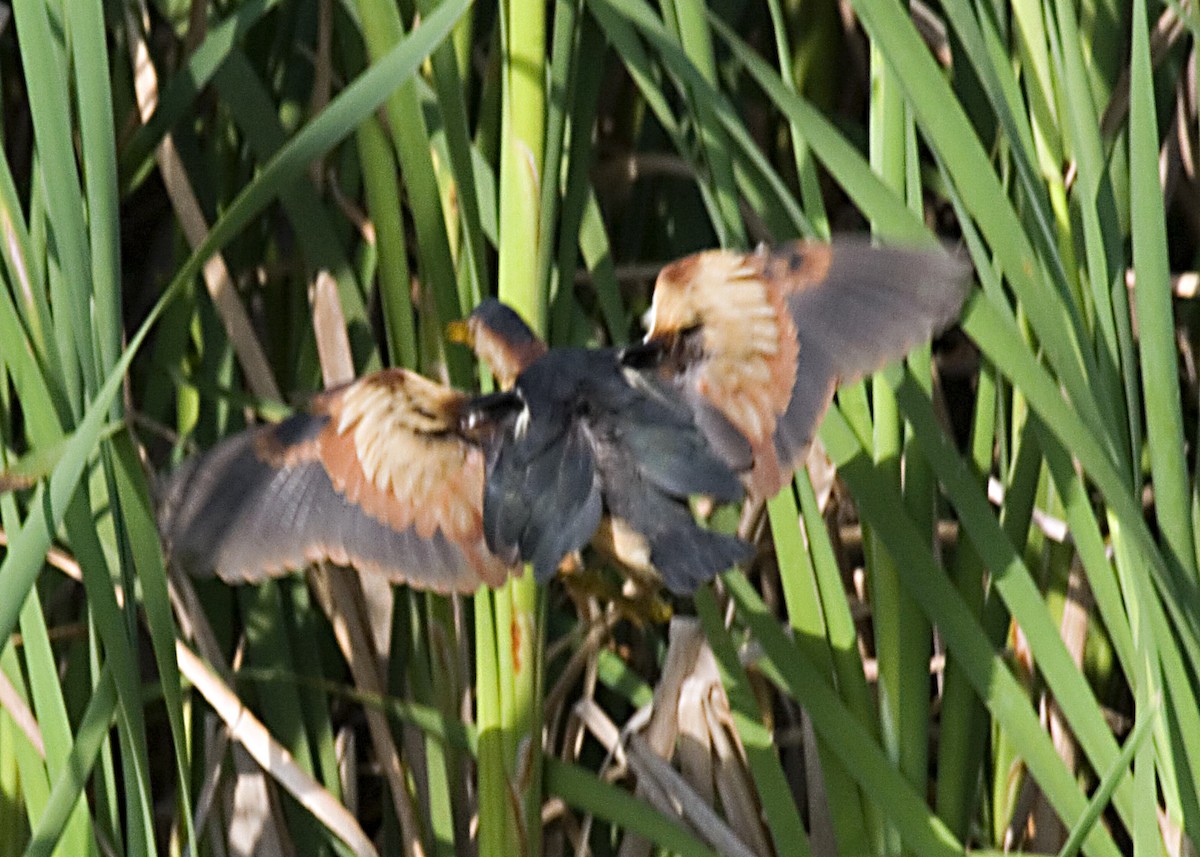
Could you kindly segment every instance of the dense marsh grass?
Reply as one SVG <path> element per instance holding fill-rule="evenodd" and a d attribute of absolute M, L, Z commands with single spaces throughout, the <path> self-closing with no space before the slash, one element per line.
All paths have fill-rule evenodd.
<path fill-rule="evenodd" d="M 1005 852 L 1190 855 L 1200 824 L 1200 560 L 1197 545 L 1197 216 L 1194 4 L 950 0 L 907 7 L 892 0 L 718 2 L 619 0 L 318 0 L 206 3 L 16 0 L 0 32 L 3 157 L 0 161 L 0 428 L 6 493 L 0 496 L 0 854 L 236 853 L 248 840 L 259 853 L 959 854 Z M 441 331 L 485 295 L 500 294 L 555 344 L 602 344 L 635 338 L 657 265 L 697 249 L 870 229 L 884 240 L 960 245 L 978 273 L 960 331 L 838 395 L 809 473 L 740 524 L 760 545 L 755 561 L 674 607 L 606 585 L 538 588 L 530 575 L 462 600 L 383 588 L 332 569 L 238 590 L 169 576 L 153 527 L 156 474 L 252 420 L 278 418 L 333 378 L 401 364 L 466 388 L 491 383 Z"/>

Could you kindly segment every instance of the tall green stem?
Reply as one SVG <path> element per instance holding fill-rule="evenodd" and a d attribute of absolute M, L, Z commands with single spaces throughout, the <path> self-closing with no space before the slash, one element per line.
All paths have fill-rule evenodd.
<path fill-rule="evenodd" d="M 492 810 L 480 827 L 480 855 L 540 854 L 542 634 L 540 618 L 540 592 L 529 569 L 492 596 L 492 624 L 482 623 L 477 646 L 494 647 L 497 668 L 498 724 L 481 724 L 481 749 L 486 739 L 490 752 L 480 758 L 480 802 Z M 503 7 L 502 38 L 503 43 L 499 221 L 499 296 L 522 314 L 537 332 L 545 332 L 548 296 L 537 274 L 538 249 L 543 239 L 539 227 L 545 127 L 546 95 L 544 85 L 545 5 L 534 0 L 511 0 Z M 500 809 L 501 803 L 516 808 L 516 816 Z M 498 788 L 513 799 L 505 801 L 494 793 Z M 500 737 L 487 738 L 487 725 Z"/>

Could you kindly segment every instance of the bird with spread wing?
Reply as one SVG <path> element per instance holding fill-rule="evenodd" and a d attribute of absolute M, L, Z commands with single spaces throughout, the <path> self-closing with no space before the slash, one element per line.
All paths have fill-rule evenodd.
<path fill-rule="evenodd" d="M 751 253 L 708 250 L 667 265 L 657 279 L 645 341 L 622 349 L 546 348 L 514 311 L 495 300 L 484 301 L 452 336 L 471 345 L 495 375 L 501 392 L 474 397 L 402 369 L 386 369 L 316 396 L 304 413 L 235 435 L 179 468 L 162 491 L 158 522 L 171 559 L 195 573 L 213 573 L 230 582 L 253 581 L 326 559 L 428 590 L 465 592 L 499 584 L 529 561 L 539 581 L 552 577 L 562 561 L 594 539 L 626 566 L 658 572 L 669 589 L 682 595 L 749 555 L 748 544 L 697 525 L 687 500 L 700 494 L 724 503 L 776 494 L 798 466 L 838 383 L 848 382 L 903 354 L 955 320 L 966 292 L 969 268 L 944 252 L 873 247 L 856 239 L 831 244 L 799 242 Z"/>
<path fill-rule="evenodd" d="M 774 497 L 801 463 L 838 384 L 850 383 L 900 357 L 958 319 L 972 270 L 962 259 L 941 251 L 874 246 L 861 239 L 843 238 L 831 244 L 799 241 L 746 253 L 718 250 L 698 253 L 669 264 L 659 274 L 653 294 L 644 343 L 627 350 L 627 363 L 656 367 L 686 401 L 709 444 L 733 468 L 744 475 L 751 494 L 761 498 Z"/>
<path fill-rule="evenodd" d="M 305 413 L 236 435 L 184 465 L 169 482 L 160 505 L 159 525 L 172 558 L 197 573 L 213 572 L 229 582 L 251 581 L 323 560 L 355 566 L 419 588 L 463 592 L 500 583 L 523 562 L 531 562 L 538 580 L 549 580 L 565 557 L 582 549 L 600 529 L 610 535 L 618 558 L 635 568 L 657 570 L 670 590 L 684 593 L 744 558 L 749 546 L 733 537 L 708 531 L 696 524 L 686 500 L 702 493 L 727 503 L 741 499 L 743 489 L 735 473 L 710 449 L 681 400 L 656 377 L 623 367 L 618 349 L 546 348 L 514 311 L 493 299 L 479 305 L 467 321 L 465 337 L 496 375 L 502 392 L 475 398 L 402 369 L 387 369 L 317 396 Z"/>

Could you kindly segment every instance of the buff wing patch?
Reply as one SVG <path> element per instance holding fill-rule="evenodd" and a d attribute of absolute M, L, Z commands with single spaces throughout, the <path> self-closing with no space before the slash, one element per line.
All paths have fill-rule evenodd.
<path fill-rule="evenodd" d="M 754 461 L 746 478 L 752 493 L 765 498 L 776 494 L 800 464 L 838 385 L 851 382 L 900 357 L 952 323 L 960 311 L 969 282 L 970 266 L 945 252 L 873 246 L 865 240 L 840 239 L 832 244 L 799 241 L 747 254 L 718 250 L 694 254 L 665 267 L 656 282 L 648 339 L 669 342 L 690 330 L 700 331 L 702 350 L 698 356 L 675 363 L 676 378 L 689 402 L 705 402 L 717 410 L 749 443 Z M 710 429 L 705 431 L 715 449 L 728 447 Z"/>
<path fill-rule="evenodd" d="M 167 485 L 160 504 L 160 528 L 172 558 L 195 574 L 214 573 L 229 582 L 254 582 L 325 560 L 384 575 L 391 581 L 439 592 L 471 592 L 482 583 L 496 587 L 514 570 L 487 551 L 482 529 L 484 451 L 454 431 L 463 395 L 402 369 L 382 371 L 316 397 L 310 412 L 233 436 L 180 468 Z"/>

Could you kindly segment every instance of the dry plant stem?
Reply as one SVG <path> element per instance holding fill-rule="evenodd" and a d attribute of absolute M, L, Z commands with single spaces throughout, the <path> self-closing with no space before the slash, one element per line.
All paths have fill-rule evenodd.
<path fill-rule="evenodd" d="M 1197 857 L 1197 849 L 1191 838 L 1171 819 L 1161 806 L 1158 811 L 1158 822 L 1166 853 L 1171 857 Z"/>
<path fill-rule="evenodd" d="M 671 620 L 668 632 L 668 651 L 660 679 L 655 689 L 652 714 L 645 733 L 646 742 L 654 753 L 667 760 L 673 752 L 678 732 L 677 708 L 683 683 L 692 672 L 704 644 L 704 634 L 699 621 L 693 618 L 676 617 Z"/>
<path fill-rule="evenodd" d="M 1185 174 L 1190 171 L 1186 161 L 1191 158 L 1191 149 L 1189 135 L 1193 122 L 1189 116 L 1186 100 L 1186 87 L 1182 85 L 1176 87 L 1174 106 L 1169 124 L 1163 137 L 1159 152 L 1159 179 L 1165 204 L 1168 208 L 1173 205 Z"/>
<path fill-rule="evenodd" d="M 674 752 L 680 726 L 678 716 L 680 695 L 684 682 L 693 670 L 704 644 L 704 635 L 699 620 L 677 617 L 671 620 L 668 632 L 668 648 L 661 676 L 655 688 L 651 717 L 645 731 L 645 741 L 650 750 L 663 759 L 669 759 Z M 624 836 L 618 857 L 647 857 L 651 849 L 650 843 L 635 834 Z M 635 793 L 640 798 L 647 799 L 651 783 L 639 777 Z"/>
<path fill-rule="evenodd" d="M 237 856 L 262 853 L 278 855 L 282 857 L 299 857 L 294 843 L 282 817 L 282 808 L 273 786 L 261 768 L 241 744 L 233 744 L 228 748 L 232 781 L 224 793 L 225 824 L 219 826 L 220 837 L 227 843 L 229 853 Z"/>
<path fill-rule="evenodd" d="M 1084 651 L 1089 624 L 1089 616 L 1094 604 L 1081 563 L 1076 556 L 1069 573 L 1067 590 L 1060 627 L 1061 635 L 1076 666 L 1082 668 Z M 1052 700 L 1049 709 L 1049 725 L 1055 748 L 1070 770 L 1076 770 L 1076 750 L 1075 743 L 1057 705 Z"/>
<path fill-rule="evenodd" d="M 216 669 L 203 661 L 180 639 L 175 640 L 176 655 L 181 673 L 209 704 L 224 723 L 231 738 L 239 743 L 278 784 L 284 788 L 322 824 L 351 848 L 355 854 L 376 857 L 376 850 L 355 818 L 318 782 L 301 769 L 287 749 L 274 740 L 264 725 L 248 710 Z M 47 562 L 81 584 L 82 573 L 77 560 L 60 550 L 52 548 L 47 555 Z M 196 639 L 211 641 L 211 632 L 201 613 L 180 612 L 181 625 L 203 630 Z M 199 606 L 192 591 L 190 598 L 172 586 L 172 600 L 178 612 L 181 605 Z M 115 593 L 118 604 L 124 604 L 123 591 L 118 585 Z M 0 531 L 0 543 L 7 542 Z"/>
<path fill-rule="evenodd" d="M 878 660 L 872 657 L 863 659 L 864 676 L 870 684 L 878 681 Z M 931 656 L 929 664 L 929 671 L 931 676 L 936 676 L 941 674 L 945 671 L 946 657 L 944 653 L 938 653 Z"/>
<path fill-rule="evenodd" d="M 801 710 L 801 733 L 802 737 L 804 773 L 807 795 L 807 806 L 811 825 L 810 844 L 815 854 L 837 854 L 837 843 L 826 784 L 826 779 L 821 766 L 819 743 L 811 719 Z"/>
<path fill-rule="evenodd" d="M 310 573 L 314 589 L 331 622 L 336 638 L 360 692 L 381 698 L 385 693 L 380 667 L 371 638 L 367 630 L 365 599 L 356 574 L 322 565 Z M 405 853 L 411 857 L 422 857 L 425 852 L 420 837 L 419 815 L 414 805 L 398 750 L 385 713 L 377 707 L 366 707 L 364 711 L 380 765 L 386 777 L 401 827 Z"/>
<path fill-rule="evenodd" d="M 374 847 L 348 810 L 315 780 L 298 766 L 288 750 L 273 739 L 266 727 L 246 709 L 238 698 L 216 674 L 181 642 L 177 640 L 176 651 L 181 671 L 224 721 L 232 738 L 244 747 L 257 763 L 297 800 L 359 855 L 376 855 Z"/>
<path fill-rule="evenodd" d="M 578 762 L 586 734 L 586 728 L 576 715 L 573 706 L 567 711 L 560 741 L 557 724 L 563 719 L 562 709 L 567 705 L 566 692 L 569 688 L 564 685 L 561 697 L 557 685 L 548 696 L 545 707 L 547 728 L 547 752 L 558 746 L 560 759 L 569 762 Z M 557 799 L 552 799 L 543 806 L 543 822 L 560 819 L 562 832 L 574 845 L 578 854 L 588 854 L 587 846 L 594 818 L 590 813 L 578 821 L 563 805 L 561 812 L 557 812 Z M 589 638 L 580 643 L 580 652 L 590 643 L 590 634 L 598 627 L 605 627 L 607 634 L 611 632 L 610 620 L 615 621 L 616 613 L 610 610 L 602 615 L 597 599 L 589 597 L 575 602 L 579 621 L 589 623 Z M 588 659 L 581 698 L 592 702 L 596 685 L 598 657 L 593 656 Z M 552 663 L 556 658 L 555 647 L 550 647 L 546 655 L 546 663 Z M 547 852 L 551 843 L 547 842 Z"/>
<path fill-rule="evenodd" d="M 552 724 L 557 720 L 556 713 L 565 702 L 567 696 L 586 667 L 593 661 L 600 646 L 610 635 L 613 628 L 621 617 L 615 611 L 597 619 L 591 623 L 585 636 L 569 659 L 556 683 L 545 695 L 544 707 L 547 714 L 547 723 Z M 555 730 L 551 728 L 548 732 L 548 745 L 553 747 Z"/>
<path fill-rule="evenodd" d="M 313 324 L 324 386 L 328 388 L 349 382 L 354 379 L 355 371 L 343 313 L 338 298 L 336 282 L 327 271 L 321 270 L 311 288 Z"/>
<path fill-rule="evenodd" d="M 1200 293 L 1200 272 L 1190 271 L 1171 276 L 1171 285 L 1173 297 L 1180 299 L 1195 299 Z M 1136 276 L 1135 271 L 1131 268 L 1126 270 L 1125 279 L 1127 288 L 1132 289 L 1136 287 Z"/>
<path fill-rule="evenodd" d="M 628 734 L 622 747 L 620 734 L 615 725 L 595 703 L 581 702 L 577 708 L 583 721 L 607 750 L 622 757 L 641 783 L 647 783 L 646 799 L 663 813 L 684 820 L 703 840 L 720 853 L 732 857 L 756 857 L 754 853 L 716 812 L 712 807 L 707 804 L 684 777 L 651 749 L 645 739 L 635 733 Z"/>
<path fill-rule="evenodd" d="M 710 806 L 720 806 L 725 820 L 757 854 L 769 854 L 773 851 L 760 822 L 760 808 L 757 796 L 747 774 L 744 749 L 736 738 L 736 731 L 713 651 L 708 645 L 702 645 L 694 664 L 680 687 L 676 718 L 678 723 L 677 756 L 682 775 Z"/>
<path fill-rule="evenodd" d="M 942 67 L 949 68 L 954 64 L 948 38 L 946 23 L 925 3 L 920 0 L 913 0 L 910 6 L 914 23 L 918 31 Z"/>
<path fill-rule="evenodd" d="M 382 667 L 370 631 L 369 612 L 364 592 L 357 573 L 333 569 L 324 563 L 309 573 L 313 588 L 332 625 L 340 648 L 350 667 L 358 691 L 381 699 L 385 692 Z M 312 288 L 313 319 L 324 383 L 328 387 L 352 380 L 354 372 L 343 316 L 332 277 L 321 271 Z M 424 849 L 420 836 L 419 816 L 412 801 L 399 752 L 385 714 L 377 707 L 367 707 L 365 713 L 379 762 L 386 776 L 402 832 L 405 853 L 411 857 L 423 857 Z"/>
<path fill-rule="evenodd" d="M 195 804 L 195 815 L 193 823 L 196 830 L 207 830 L 210 846 L 223 847 L 220 826 L 214 821 L 211 828 L 207 827 L 213 807 L 220 792 L 220 787 L 224 779 L 224 762 L 229 748 L 229 732 L 215 715 L 205 717 L 205 743 L 206 751 L 205 771 L 201 793 Z M 184 857 L 190 857 L 192 849 L 190 842 L 184 853 Z"/>
<path fill-rule="evenodd" d="M 310 290 L 313 326 L 324 385 L 329 388 L 350 382 L 355 376 L 352 354 L 346 330 L 346 324 L 334 278 L 327 271 L 322 270 L 318 274 Z M 386 674 L 386 656 L 389 645 L 393 602 L 391 585 L 381 577 L 357 576 L 367 607 L 368 625 L 373 631 L 372 641 L 375 653 L 381 660 L 379 675 Z"/>
<path fill-rule="evenodd" d="M 1197 51 L 1194 45 L 1186 62 L 1186 82 L 1178 88 L 1176 106 L 1176 120 L 1177 142 L 1180 154 L 1180 159 L 1186 178 L 1190 181 L 1195 181 L 1197 169 L 1195 145 L 1192 139 L 1191 130 L 1196 125 L 1197 111 L 1196 93 Z"/>
<path fill-rule="evenodd" d="M 99 831 L 96 831 L 96 843 L 103 857 L 119 857 L 118 851 L 107 835 Z"/>
<path fill-rule="evenodd" d="M 1081 564 L 1076 559 L 1070 570 L 1060 629 L 1066 647 L 1077 667 L 1081 667 L 1088 626 L 1088 617 L 1093 605 Z M 1066 840 L 1067 830 L 1039 791 L 1033 791 L 1035 796 L 1030 810 L 1033 832 L 1028 843 L 1032 851 L 1057 851 Z M 1076 745 L 1057 702 L 1047 694 L 1042 694 L 1040 715 L 1051 735 L 1056 752 L 1073 773 L 1077 766 L 1077 752 Z"/>
<path fill-rule="evenodd" d="M 1032 513 L 1033 522 L 1047 538 L 1058 543 L 1066 543 L 1070 535 L 1068 526 L 1065 521 L 1045 514 L 1042 510 L 1035 507 Z M 995 477 L 988 478 L 987 492 L 989 501 L 998 508 L 1003 505 L 1005 493 L 1005 486 Z"/>
<path fill-rule="evenodd" d="M 701 686 L 700 710 L 703 714 L 715 764 L 714 779 L 724 815 L 729 822 L 750 844 L 755 853 L 765 855 L 773 852 L 762 825 L 760 803 L 747 770 L 744 749 L 736 738 L 737 734 L 711 649 L 706 649 L 701 663 L 709 681 L 704 681 L 699 668 L 694 681 Z"/>
<path fill-rule="evenodd" d="M 233 684 L 233 672 L 239 668 L 244 654 L 244 635 L 234 653 L 231 667 L 225 667 L 223 655 L 190 579 L 183 575 L 173 572 L 168 576 L 168 594 L 177 617 L 177 624 L 183 637 L 192 641 L 201 656 L 220 672 L 227 683 Z"/>
<path fill-rule="evenodd" d="M 231 665 L 226 667 L 223 654 L 190 579 L 169 568 L 168 591 L 180 633 L 191 641 L 202 657 L 228 687 L 234 683 L 233 675 L 241 666 L 245 651 L 245 636 L 241 637 L 233 655 Z M 224 829 L 212 814 L 212 810 L 222 793 L 220 787 L 225 777 L 231 734 L 214 714 L 213 724 L 205 741 L 206 757 L 202 791 L 194 807 L 193 827 L 198 830 L 206 829 L 211 821 L 209 845 L 216 851 L 223 851 L 226 846 Z M 123 593 L 119 588 L 116 593 L 118 602 L 123 604 Z M 189 847 L 183 857 L 189 857 L 192 852 Z"/>
<path fill-rule="evenodd" d="M 1031 778 L 1022 770 L 1021 774 L 1022 778 L 1019 794 L 1015 802 L 1011 819 L 1004 835 L 1002 848 L 1006 853 L 1018 849 L 1025 840 L 1030 817 L 1033 812 L 1035 802 L 1041 798 L 1041 793 Z"/>
<path fill-rule="evenodd" d="M 260 398 L 280 400 L 281 394 L 245 309 L 236 293 L 230 272 L 219 252 L 205 262 L 203 275 L 206 287 L 233 346 L 250 388 Z M 201 244 L 210 231 L 170 134 L 165 134 L 155 153 L 161 176 L 173 209 L 190 246 L 194 248 Z M 157 108 L 158 80 L 143 34 L 144 29 L 130 9 L 125 17 L 135 76 L 135 87 L 142 122 L 147 122 Z M 138 9 L 142 21 L 147 20 L 148 14 L 143 0 Z"/>
<path fill-rule="evenodd" d="M 22 699 L 6 674 L 0 671 L 0 708 L 4 709 L 33 746 L 41 758 L 45 759 L 45 747 L 41 732 L 40 727 L 32 711 Z"/>
<path fill-rule="evenodd" d="M 664 265 L 660 263 L 630 263 L 615 266 L 612 273 L 617 282 L 622 285 L 653 282 Z M 575 285 L 590 285 L 595 279 L 591 271 L 584 266 L 575 271 L 574 279 Z"/>
<path fill-rule="evenodd" d="M 233 684 L 233 671 L 240 667 L 244 653 L 245 636 L 242 636 L 234 653 L 232 670 L 225 668 L 223 656 L 190 579 L 168 568 L 168 592 L 180 634 L 191 641 L 202 657 L 220 676 L 226 687 Z M 193 827 L 197 830 L 204 830 L 212 819 L 209 843 L 215 850 L 224 850 L 223 830 L 211 814 L 221 793 L 220 788 L 225 772 L 224 762 L 228 757 L 230 734 L 228 729 L 216 726 L 221 721 L 213 716 L 213 726 L 206 735 L 205 767 L 202 791 L 194 807 Z M 123 603 L 123 594 L 119 589 L 117 593 L 118 603 Z M 190 857 L 192 852 L 190 848 L 184 852 L 184 857 Z"/>
<path fill-rule="evenodd" d="M 345 217 L 358 233 L 364 243 L 374 246 L 376 242 L 376 232 L 374 224 L 363 209 L 359 205 L 357 201 L 349 197 L 342 191 L 334 170 L 330 169 L 327 174 L 325 184 L 331 199 L 337 207 L 338 211 Z"/>
<path fill-rule="evenodd" d="M 339 728 L 335 737 L 335 749 L 340 779 L 343 786 L 343 802 L 349 811 L 357 817 L 359 806 L 358 786 L 359 768 L 357 757 L 357 740 L 355 731 L 350 725 Z"/>

